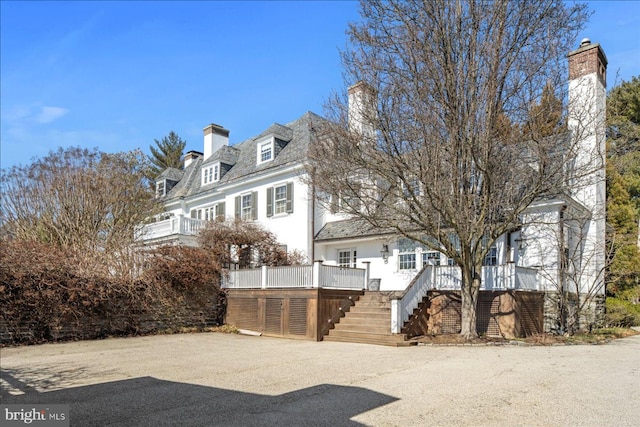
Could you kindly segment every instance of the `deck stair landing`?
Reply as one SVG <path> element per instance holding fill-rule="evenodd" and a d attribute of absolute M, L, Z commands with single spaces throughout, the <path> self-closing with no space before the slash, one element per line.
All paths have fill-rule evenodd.
<path fill-rule="evenodd" d="M 327 341 L 362 343 L 396 346 L 402 346 L 411 345 L 405 334 L 391 334 L 391 306 L 390 297 L 394 292 L 366 291 L 345 314 L 335 325 L 323 339 Z"/>

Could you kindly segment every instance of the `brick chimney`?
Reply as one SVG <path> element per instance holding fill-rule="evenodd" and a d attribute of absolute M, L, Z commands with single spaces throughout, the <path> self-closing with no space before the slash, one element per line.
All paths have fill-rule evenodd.
<path fill-rule="evenodd" d="M 602 49 L 599 44 L 593 44 L 588 38 L 584 38 L 577 49 L 568 54 L 569 64 L 569 79 L 572 80 L 591 74 L 595 74 L 603 87 L 606 88 L 606 77 L 607 59 Z"/>
<path fill-rule="evenodd" d="M 183 161 L 184 163 L 184 168 L 188 167 L 195 160 L 203 155 L 204 154 L 199 152 L 192 150 L 185 154 Z"/>
<path fill-rule="evenodd" d="M 229 145 L 229 135 L 230 131 L 216 124 L 211 124 L 203 129 L 204 133 L 204 160 L 208 159 L 212 154 L 225 145 Z"/>

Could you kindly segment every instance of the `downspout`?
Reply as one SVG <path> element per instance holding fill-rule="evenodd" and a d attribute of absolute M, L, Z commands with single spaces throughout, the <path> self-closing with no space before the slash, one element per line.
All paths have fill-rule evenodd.
<path fill-rule="evenodd" d="M 564 217 L 567 205 L 563 205 L 560 209 L 559 214 L 559 247 L 560 253 L 559 260 L 558 279 L 560 295 L 560 334 L 564 334 L 567 320 L 566 315 L 568 296 L 566 293 L 566 286 L 565 282 L 566 278 L 566 274 L 565 274 L 567 263 L 565 248 Z"/>
<path fill-rule="evenodd" d="M 311 208 L 310 229 L 311 227 L 310 234 L 310 249 L 311 256 L 310 258 L 313 263 L 316 260 L 315 255 L 315 225 L 316 197 L 316 193 L 315 184 L 312 177 L 311 186 Z"/>

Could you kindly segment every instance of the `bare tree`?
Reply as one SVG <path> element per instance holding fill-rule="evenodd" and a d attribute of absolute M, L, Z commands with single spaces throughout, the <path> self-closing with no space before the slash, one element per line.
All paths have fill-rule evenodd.
<path fill-rule="evenodd" d="M 558 193 L 564 184 L 566 159 L 576 157 L 576 137 L 551 136 L 564 129 L 567 103 L 557 106 L 562 112 L 540 133 L 538 127 L 524 124 L 537 123 L 548 108 L 532 108 L 541 98 L 545 87 L 560 100 L 566 99 L 566 55 L 587 18 L 586 6 L 553 0 L 537 2 L 437 0 L 427 1 L 374 0 L 361 2 L 362 21 L 349 26 L 350 45 L 343 54 L 346 82 L 351 86 L 349 97 L 336 95 L 328 102 L 328 116 L 335 124 L 319 130 L 318 142 L 312 150 L 310 170 L 316 190 L 341 197 L 341 208 L 377 227 L 393 230 L 445 254 L 460 266 L 462 274 L 462 335 L 469 339 L 477 336 L 476 315 L 481 266 L 490 246 L 499 236 L 517 226 L 524 209 L 541 196 Z"/>
<path fill-rule="evenodd" d="M 157 210 L 153 193 L 143 177 L 148 163 L 145 155 L 140 152 L 110 154 L 79 148 L 60 149 L 26 166 L 15 166 L 2 172 L 2 187 L 0 215 L 3 234 L 8 238 L 37 241 L 69 250 L 77 254 L 79 272 L 101 273 L 107 276 L 116 274 L 127 278 L 134 272 L 135 256 L 133 249 L 135 229 Z"/>
<path fill-rule="evenodd" d="M 604 316 L 605 282 L 602 278 L 609 267 L 613 252 L 614 240 L 607 241 L 604 257 L 609 262 L 601 263 L 595 259 L 600 255 L 599 250 L 592 250 L 601 243 L 588 231 L 594 219 L 593 213 L 576 203 L 568 204 L 561 209 L 559 219 L 554 218 L 546 212 L 529 212 L 521 236 L 526 240 L 529 229 L 534 229 L 533 234 L 544 235 L 547 239 L 528 239 L 528 250 L 536 253 L 543 268 L 538 269 L 539 279 L 547 291 L 547 306 L 546 315 L 547 329 L 555 333 L 571 335 L 576 332 L 603 326 Z M 593 272 L 593 264 L 599 269 Z"/>
<path fill-rule="evenodd" d="M 301 264 L 303 259 L 298 252 L 289 253 L 279 244 L 275 235 L 265 229 L 258 223 L 236 219 L 231 221 L 222 221 L 218 220 L 208 222 L 206 227 L 201 231 L 198 239 L 201 248 L 211 256 L 211 266 L 219 271 L 225 266 L 236 264 L 241 268 L 246 268 L 265 265 L 271 266 Z"/>

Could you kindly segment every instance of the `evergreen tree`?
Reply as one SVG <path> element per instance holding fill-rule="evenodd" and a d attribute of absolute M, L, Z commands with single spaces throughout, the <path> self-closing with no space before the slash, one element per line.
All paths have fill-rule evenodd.
<path fill-rule="evenodd" d="M 164 137 L 160 141 L 154 138 L 155 146 L 151 145 L 150 147 L 151 155 L 149 158 L 152 165 L 150 169 L 149 178 L 153 179 L 168 168 L 172 168 L 183 169 L 183 164 L 182 159 L 186 141 L 181 139 L 174 131 L 170 131 L 168 135 Z"/>
<path fill-rule="evenodd" d="M 531 106 L 528 119 L 524 126 L 524 134 L 535 139 L 555 135 L 566 130 L 566 122 L 563 113 L 563 108 L 562 101 L 555 95 L 553 85 L 549 81 L 543 89 L 540 99 L 540 102 Z"/>
<path fill-rule="evenodd" d="M 613 250 L 613 254 L 608 273 L 608 293 L 614 297 L 607 300 L 607 310 L 611 323 L 627 324 L 640 322 L 640 262 L 639 236 L 638 223 L 640 219 L 640 79 L 637 75 L 628 82 L 624 82 L 611 90 L 607 102 L 608 147 L 607 170 L 607 222 L 612 226 L 613 230 L 608 237 Z"/>

